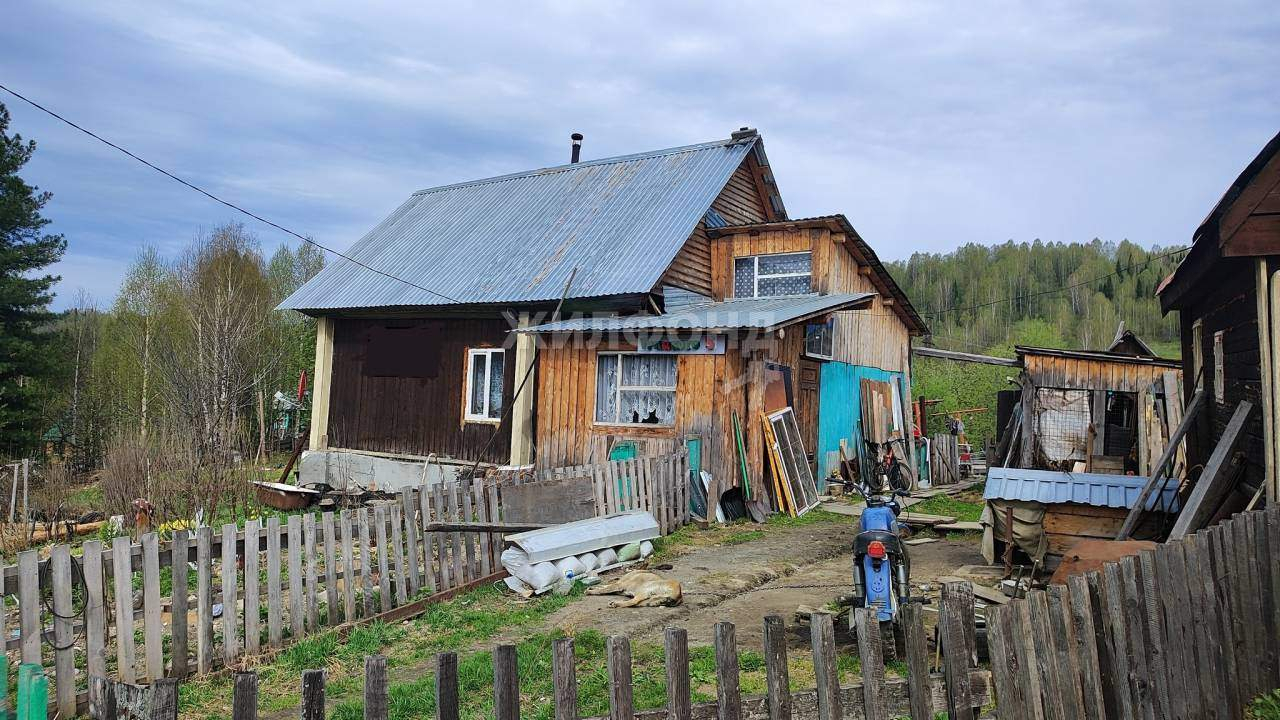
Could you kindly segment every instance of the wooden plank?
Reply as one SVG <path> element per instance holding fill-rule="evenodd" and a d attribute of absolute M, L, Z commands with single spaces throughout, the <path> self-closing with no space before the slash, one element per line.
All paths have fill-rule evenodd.
<path fill-rule="evenodd" d="M 452 574 L 459 584 L 474 580 L 466 570 L 468 566 L 465 561 L 461 533 L 454 531 L 450 537 L 452 564 Z M 461 520 L 461 507 L 458 495 L 458 484 L 454 482 L 447 485 L 446 492 L 448 519 L 457 522 Z"/>
<path fill-rule="evenodd" d="M 1026 714 L 1016 675 L 1019 661 L 1009 625 L 1014 609 L 996 606 L 987 609 L 986 616 L 991 667 L 1000 718 L 1020 717 Z M 928 668 L 927 648 L 922 647 L 920 653 L 912 648 L 912 637 L 916 634 L 924 634 L 922 621 L 918 630 L 912 630 L 917 621 L 915 617 L 904 615 L 905 628 L 907 632 L 911 720 L 933 720 L 934 713 L 925 688 L 919 687 L 927 682 Z M 919 609 L 909 614 L 919 617 Z M 917 605 L 913 603 L 903 609 Z"/>
<path fill-rule="evenodd" d="M 303 564 L 302 518 L 297 515 L 291 515 L 287 521 L 288 563 L 288 577 L 291 637 L 296 640 L 304 636 L 306 626 L 304 608 L 305 604 Z"/>
<path fill-rule="evenodd" d="M 361 583 L 363 612 L 362 617 L 366 618 L 375 614 L 374 603 L 373 582 L 372 578 L 374 558 L 374 551 L 370 541 L 369 513 L 367 509 L 362 507 L 357 510 L 357 521 L 360 545 L 361 571 Z"/>
<path fill-rule="evenodd" d="M 888 720 L 889 716 L 884 694 L 884 669 L 882 640 L 877 611 L 873 608 L 856 608 L 854 620 L 856 629 L 863 681 L 863 712 L 866 720 Z M 833 678 L 830 709 L 823 713 L 822 692 L 823 678 L 819 676 L 819 720 L 840 720 L 843 716 L 840 701 L 838 678 Z M 830 616 L 826 615 L 825 625 L 831 623 Z M 827 662 L 834 664 L 834 652 Z M 815 671 L 819 662 L 815 651 Z M 813 622 L 817 622 L 819 615 L 815 614 Z"/>
<path fill-rule="evenodd" d="M 1083 720 L 1084 716 L 1082 712 L 1083 700 L 1080 669 L 1075 651 L 1075 629 L 1066 595 L 1066 587 L 1061 585 L 1051 585 L 1046 589 L 1050 624 L 1050 634 L 1056 659 L 1056 666 L 1059 677 L 1059 689 L 1063 704 L 1065 718 L 1069 720 Z"/>
<path fill-rule="evenodd" d="M 1183 439 L 1194 423 L 1198 414 L 1207 403 L 1205 392 L 1201 390 L 1195 393 L 1182 416 L 1181 420 L 1171 436 L 1168 444 L 1158 460 L 1155 468 L 1141 490 L 1115 539 L 1120 540 L 1128 539 L 1137 527 L 1153 493 L 1170 475 L 1170 463 L 1177 452 Z"/>
<path fill-rule="evenodd" d="M 973 711 L 974 706 L 968 674 L 972 656 L 966 636 L 965 624 L 972 625 L 974 608 L 972 588 L 970 583 L 943 583 L 939 623 L 940 635 L 944 656 L 944 674 L 946 679 L 948 712 L 953 720 L 974 720 L 976 716 Z"/>
<path fill-rule="evenodd" d="M 117 672 L 121 682 L 132 683 L 137 679 L 134 647 L 133 616 L 132 563 L 130 539 L 126 536 L 119 536 L 112 539 L 113 563 L 112 571 L 115 591 L 117 658 Z M 24 642 L 23 657 L 24 662 L 39 662 L 39 654 L 34 661 L 28 659 Z M 26 637 L 27 623 L 24 613 L 23 636 Z"/>
<path fill-rule="evenodd" d="M 324 542 L 324 569 L 327 624 L 331 626 L 339 625 L 341 619 L 339 608 L 340 604 L 338 582 L 338 544 L 334 514 L 330 511 L 322 513 L 321 520 L 321 525 Z"/>
<path fill-rule="evenodd" d="M 1247 515 L 1241 514 L 1233 517 L 1227 525 L 1231 533 L 1230 549 L 1234 560 L 1234 573 L 1236 596 L 1240 601 L 1245 632 L 1246 671 L 1241 674 L 1247 684 L 1248 693 L 1252 696 L 1271 689 L 1262 673 L 1264 656 L 1261 640 L 1264 625 L 1261 610 L 1260 590 L 1256 584 L 1258 573 L 1256 562 L 1252 562 L 1254 545 L 1252 538 L 1252 528 Z"/>
<path fill-rule="evenodd" d="M 257 720 L 258 704 L 258 678 L 256 672 L 236 672 L 234 683 L 232 709 L 232 720 Z"/>
<path fill-rule="evenodd" d="M 570 636 L 554 639 L 552 648 L 553 694 L 554 712 L 556 720 L 578 720 L 577 687 L 573 640 Z"/>
<path fill-rule="evenodd" d="M 390 522 L 390 549 L 394 575 L 395 606 L 405 605 L 408 599 L 407 586 L 405 575 L 402 530 L 403 520 L 399 505 L 391 504 L 389 508 Z"/>
<path fill-rule="evenodd" d="M 487 504 L 490 522 L 503 522 L 502 511 L 499 500 L 498 488 L 490 484 L 486 489 Z M 494 569 L 500 566 L 500 557 L 504 547 L 505 537 L 504 533 L 498 532 L 491 535 L 492 564 Z"/>
<path fill-rule="evenodd" d="M 270 647 L 278 648 L 282 645 L 283 631 L 283 591 L 281 581 L 281 562 L 280 519 L 276 516 L 267 518 L 267 548 L 268 642 Z"/>
<path fill-rule="evenodd" d="M 71 621 L 73 616 L 71 560 L 70 547 L 64 544 L 59 544 L 50 549 L 50 577 L 54 617 L 55 693 L 56 702 L 60 716 L 70 718 L 76 714 L 76 703 L 75 638 L 73 634 Z M 158 595 L 158 575 L 155 589 Z"/>
<path fill-rule="evenodd" d="M 344 622 L 354 622 L 357 618 L 355 588 L 357 584 L 357 572 L 354 565 L 354 548 L 353 527 L 350 509 L 344 509 L 339 512 L 338 524 L 341 535 L 341 557 L 343 578 L 342 583 L 342 593 L 343 615 Z"/>
<path fill-rule="evenodd" d="M 791 720 L 792 714 L 790 685 L 787 655 L 787 638 L 783 619 L 780 615 L 772 614 L 764 617 L 763 645 L 766 670 L 766 686 L 770 720 Z M 681 646 L 684 651 L 685 678 L 683 680 L 683 714 L 677 714 L 674 704 L 669 704 L 671 720 L 689 720 L 689 700 L 687 670 L 687 648 Z M 671 644 L 670 639 L 675 628 L 667 628 L 668 648 Z M 670 665 L 668 671 L 668 684 L 672 682 Z M 684 630 L 680 628 L 681 638 L 685 639 Z"/>
<path fill-rule="evenodd" d="M 244 569 L 244 647 L 247 655 L 255 656 L 261 652 L 261 641 L 260 614 L 261 604 L 260 593 L 261 589 L 260 568 L 260 520 L 250 519 L 245 521 L 243 565 Z"/>
<path fill-rule="evenodd" d="M 301 706 L 301 720 L 325 720 L 325 670 L 303 670 L 302 677 Z"/>
<path fill-rule="evenodd" d="M 143 562 L 142 586 L 144 613 L 144 653 L 147 678 L 150 683 L 165 676 L 164 666 L 162 608 L 160 589 L 159 554 L 158 538 L 155 533 L 145 533 L 141 539 Z"/>
<path fill-rule="evenodd" d="M 519 720 L 519 683 L 516 650 L 515 645 L 503 644 L 494 648 L 492 659 L 494 676 L 493 686 L 494 698 L 494 714 L 496 720 Z"/>
<path fill-rule="evenodd" d="M 720 720 L 742 720 L 742 710 L 739 683 L 739 663 L 736 645 L 736 634 L 734 625 L 726 621 L 717 622 L 714 628 L 714 639 L 717 685 L 717 703 Z"/>
<path fill-rule="evenodd" d="M 1199 582 L 1189 582 L 1186 576 L 1186 548 L 1192 543 L 1186 541 L 1162 546 L 1153 554 L 1154 570 L 1158 591 L 1163 633 L 1162 644 L 1166 648 L 1165 665 L 1169 677 L 1167 684 L 1170 707 L 1175 717 L 1196 717 L 1208 714 L 1200 708 L 1200 700 L 1216 697 L 1213 677 L 1215 669 L 1207 664 L 1203 669 L 1198 667 L 1199 656 L 1209 652 L 1208 648 L 1200 644 L 1194 626 L 1196 622 L 1195 606 L 1203 606 L 1203 600 L 1196 597 L 1199 592 Z"/>
<path fill-rule="evenodd" d="M 1141 716 L 1141 710 L 1135 706 L 1136 694 L 1131 652 L 1128 643 L 1123 595 L 1123 583 L 1119 567 L 1116 563 L 1106 563 L 1100 578 L 1101 598 L 1108 638 L 1110 669 L 1116 684 L 1116 697 L 1119 708 L 1119 717 L 1128 720 Z"/>
<path fill-rule="evenodd" d="M 388 710 L 388 693 L 387 660 L 385 656 L 379 655 L 369 655 L 365 660 L 364 717 L 370 720 L 385 720 L 389 717 Z"/>
<path fill-rule="evenodd" d="M 1169 646 L 1164 645 L 1165 631 L 1163 613 L 1156 575 L 1154 551 L 1147 550 L 1140 553 L 1134 560 L 1135 576 L 1140 604 L 1140 614 L 1145 621 L 1144 643 L 1147 651 L 1147 666 L 1152 679 L 1152 690 L 1156 700 L 1157 717 L 1168 719 L 1174 717 L 1170 695 L 1176 695 L 1176 691 L 1171 691 L 1166 656 Z M 1189 600 L 1183 587 L 1179 601 L 1185 603 Z"/>
<path fill-rule="evenodd" d="M 19 621 L 21 645 L 21 662 L 27 663 L 43 664 L 41 652 L 40 630 L 41 626 L 39 600 L 40 594 L 38 564 L 38 550 L 28 550 L 18 553 L 18 583 Z"/>
<path fill-rule="evenodd" d="M 196 534 L 197 542 L 197 670 L 201 675 L 212 671 L 214 647 L 213 643 L 212 584 L 212 527 L 205 526 L 197 528 Z M 117 603 L 117 624 L 122 616 L 119 603 Z M 119 661 L 119 647 L 118 649 L 118 665 L 122 667 L 126 664 Z M 119 587 L 117 583 L 117 602 L 119 599 Z M 117 637 L 122 633 L 117 625 Z M 124 678 L 121 673 L 121 681 L 130 682 Z M 124 567 L 117 562 L 116 568 Z M 127 633 L 131 640 L 132 632 Z"/>
<path fill-rule="evenodd" d="M 1221 435 L 1199 479 L 1185 502 L 1169 536 L 1170 541 L 1179 540 L 1205 525 L 1217 510 L 1229 489 L 1228 484 L 1233 474 L 1228 471 L 1231 465 L 1229 461 L 1239 440 L 1243 434 L 1243 429 L 1253 407 L 1249 401 L 1241 401 Z"/>
<path fill-rule="evenodd" d="M 459 720 L 459 706 L 457 656 L 455 652 L 443 652 L 436 655 L 435 691 L 438 720 Z"/>
<path fill-rule="evenodd" d="M 1269 635 L 1273 649 L 1276 653 L 1276 663 L 1274 681 L 1275 686 L 1280 687 L 1280 640 L 1277 639 L 1280 634 L 1280 569 L 1271 566 L 1269 570 L 1270 592 L 1272 616 L 1271 624 L 1273 632 Z M 1272 504 L 1263 511 L 1265 515 L 1264 523 L 1267 527 L 1266 550 L 1262 557 L 1276 558 L 1280 556 L 1280 506 Z M 1280 287 L 1280 279 L 1275 282 Z M 1276 318 L 1276 322 L 1280 322 L 1280 318 Z"/>
<path fill-rule="evenodd" d="M 606 665 L 609 681 L 609 720 L 634 720 L 635 710 L 633 702 L 633 684 L 631 651 L 629 637 L 617 635 L 608 637 L 606 643 Z"/>
<path fill-rule="evenodd" d="M 401 490 L 400 495 L 402 516 L 404 520 L 404 527 L 406 546 L 406 556 L 408 591 L 409 596 L 416 596 L 422 587 L 420 567 L 419 546 L 419 534 L 421 525 L 418 521 L 413 488 L 406 487 Z"/>
<path fill-rule="evenodd" d="M 451 563 L 449 559 L 448 546 L 448 536 L 442 532 L 436 532 L 434 536 L 437 553 L 437 561 L 439 566 L 440 582 L 439 590 L 443 591 L 462 583 L 453 581 Z M 444 498 L 445 497 L 442 484 L 437 484 L 432 489 L 433 519 L 445 520 L 448 516 Z"/>
<path fill-rule="evenodd" d="M 487 576 L 493 572 L 492 551 L 489 533 L 479 533 L 479 572 L 481 577 Z M 478 483 L 473 487 L 474 517 L 476 522 L 487 523 L 490 519 L 487 505 L 485 501 L 483 485 Z"/>
<path fill-rule="evenodd" d="M 1078 676 L 1081 693 L 1080 717 L 1090 720 L 1106 720 L 1106 711 L 1103 696 L 1097 645 L 1097 630 L 1090 602 L 1088 582 L 1082 574 L 1068 577 L 1066 601 L 1073 629 L 1072 640 L 1075 659 L 1074 666 L 1078 668 Z"/>
<path fill-rule="evenodd" d="M 1057 668 L 1057 657 L 1053 645 L 1046 592 L 1040 590 L 1033 590 L 1027 594 L 1026 602 L 1029 608 L 1031 626 L 1036 652 L 1034 672 L 1040 677 L 1041 698 L 1045 711 L 1045 717 L 1049 720 L 1063 719 L 1067 718 L 1061 687 L 1062 678 Z"/>
<path fill-rule="evenodd" d="M 384 506 L 379 506 L 374 509 L 374 527 L 378 551 L 377 565 L 379 576 L 379 595 L 381 611 L 385 613 L 393 608 L 391 581 L 389 567 L 386 512 Z"/>
<path fill-rule="evenodd" d="M 431 493 L 430 489 L 426 484 L 418 489 L 418 496 L 420 516 L 420 530 L 422 534 L 423 582 L 428 594 L 434 594 L 437 589 L 437 572 L 435 564 L 435 534 L 426 530 L 427 525 L 431 522 L 431 507 L 430 503 Z"/>
<path fill-rule="evenodd" d="M 934 716 L 932 704 L 930 700 L 931 690 L 929 679 L 928 642 L 923 620 L 923 606 L 917 602 L 912 602 L 902 607 L 903 614 L 902 620 L 905 636 L 906 662 L 908 669 L 908 679 L 910 714 L 912 720 L 931 720 Z M 994 660 L 992 664 L 993 673 L 1002 671 L 1003 676 L 1008 678 L 1007 665 Z M 1006 658 L 1006 653 L 992 653 L 991 658 Z M 991 624 L 989 619 L 988 624 L 989 629 Z"/>
<path fill-rule="evenodd" d="M 304 584 L 304 597 L 305 627 L 308 632 L 313 631 L 319 627 L 318 612 L 318 569 L 316 541 L 316 519 L 314 513 L 307 513 L 302 516 L 303 549 L 305 569 Z"/>
<path fill-rule="evenodd" d="M 1270 531 L 1267 524 L 1268 515 L 1264 512 L 1252 512 L 1246 516 L 1251 523 L 1249 561 L 1250 569 L 1253 574 L 1251 582 L 1259 602 L 1260 622 L 1259 642 L 1262 658 L 1260 682 L 1269 688 L 1276 687 L 1275 679 L 1280 672 L 1277 666 L 1277 639 L 1280 635 L 1280 626 L 1274 624 L 1276 596 L 1272 595 L 1272 575 L 1277 571 L 1270 561 L 1268 536 Z"/>
<path fill-rule="evenodd" d="M 86 669 L 88 676 L 103 678 L 107 677 L 106 646 L 106 624 L 103 564 L 102 559 L 102 542 L 98 540 L 89 540 L 84 545 L 82 558 L 85 586 L 85 601 Z M 175 628 L 175 670 L 176 668 L 176 647 L 177 637 Z M 0 590 L 2 590 L 3 577 L 0 573 Z M 185 581 L 182 587 L 185 602 Z M 182 649 L 185 657 L 185 637 Z M 3 684 L 7 686 L 7 679 Z M 182 563 L 184 570 L 186 565 Z"/>
<path fill-rule="evenodd" d="M 1042 720 L 1047 716 L 1042 699 L 1040 676 L 1037 670 L 1037 657 L 1038 651 L 1033 633 L 1030 612 L 1030 603 L 1020 602 L 1008 606 L 1012 611 L 1012 636 L 1017 642 L 1016 652 L 1020 662 L 1015 669 L 1024 700 L 1024 709 L 1027 713 L 1026 717 L 1032 720 Z"/>
<path fill-rule="evenodd" d="M 1239 681 L 1240 675 L 1237 671 L 1238 663 L 1245 661 L 1240 641 L 1240 629 L 1234 616 L 1233 597 L 1227 580 L 1233 572 L 1225 561 L 1225 527 L 1218 525 L 1202 531 L 1208 540 L 1205 555 L 1207 570 L 1206 577 L 1213 579 L 1209 589 L 1217 613 L 1208 617 L 1218 621 L 1219 625 L 1217 634 L 1221 642 L 1224 673 L 1224 695 L 1227 705 L 1229 717 L 1240 717 L 1249 698 L 1243 697 L 1242 687 Z"/>
<path fill-rule="evenodd" d="M 224 524 L 223 529 L 222 558 L 220 570 L 223 606 L 222 620 L 223 632 L 223 655 L 226 666 L 230 667 L 239 656 L 241 647 L 238 631 L 238 617 L 239 607 L 237 589 L 238 574 L 237 561 L 238 556 L 236 539 L 238 527 L 234 524 Z"/>

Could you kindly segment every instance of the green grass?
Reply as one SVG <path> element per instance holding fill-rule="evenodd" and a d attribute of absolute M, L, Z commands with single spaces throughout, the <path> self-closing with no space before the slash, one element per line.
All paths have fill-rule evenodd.
<path fill-rule="evenodd" d="M 1280 720 L 1280 690 L 1274 690 L 1259 696 L 1252 701 L 1247 709 L 1246 716 L 1247 720 Z"/>
<path fill-rule="evenodd" d="M 946 495 L 937 495 L 922 502 L 910 506 L 906 511 L 914 513 L 948 516 L 955 517 L 957 521 L 979 521 L 984 503 L 962 500 Z"/>

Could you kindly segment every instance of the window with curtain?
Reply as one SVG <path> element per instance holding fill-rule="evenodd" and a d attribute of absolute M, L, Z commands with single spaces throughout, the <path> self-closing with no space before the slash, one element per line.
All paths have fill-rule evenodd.
<path fill-rule="evenodd" d="M 734 296 L 741 298 L 799 295 L 811 293 L 811 252 L 761 255 L 735 258 L 734 275 Z"/>
<path fill-rule="evenodd" d="M 624 353 L 600 353 L 597 357 L 596 405 L 595 418 L 597 423 L 673 426 L 674 420 L 677 357 L 672 355 L 655 355 Z"/>
<path fill-rule="evenodd" d="M 469 349 L 468 354 L 468 364 L 466 393 L 467 403 L 466 420 L 479 421 L 499 420 L 502 414 L 503 388 L 505 355 L 502 349 Z"/>

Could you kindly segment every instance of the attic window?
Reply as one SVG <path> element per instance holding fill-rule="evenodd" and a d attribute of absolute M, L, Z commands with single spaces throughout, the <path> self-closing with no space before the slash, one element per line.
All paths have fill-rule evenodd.
<path fill-rule="evenodd" d="M 753 297 L 769 297 L 807 294 L 811 292 L 811 252 L 760 255 L 735 258 L 734 275 L 734 297 L 742 298 Z"/>

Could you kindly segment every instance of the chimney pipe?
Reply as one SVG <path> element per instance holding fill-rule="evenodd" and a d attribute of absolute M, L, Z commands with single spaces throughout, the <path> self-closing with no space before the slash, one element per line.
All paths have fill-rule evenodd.
<path fill-rule="evenodd" d="M 581 147 L 584 136 L 580 133 L 574 132 L 576 133 L 571 134 L 571 164 L 580 162 L 580 155 Z"/>

